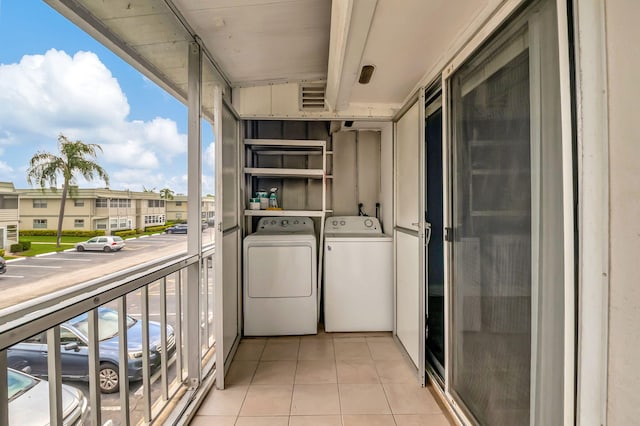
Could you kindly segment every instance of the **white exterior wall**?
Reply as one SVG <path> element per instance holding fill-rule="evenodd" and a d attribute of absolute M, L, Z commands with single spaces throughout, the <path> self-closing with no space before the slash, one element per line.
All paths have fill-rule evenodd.
<path fill-rule="evenodd" d="M 638 124 L 638 103 L 640 99 L 640 57 L 638 53 L 640 1 L 607 0 L 605 4 L 607 63 L 609 98 L 608 106 L 609 112 L 610 224 L 610 282 L 608 374 L 607 423 L 611 425 L 624 425 L 637 424 L 640 420 L 640 370 L 637 365 L 640 360 L 640 285 L 638 281 L 640 274 L 640 170 L 640 128 Z"/>

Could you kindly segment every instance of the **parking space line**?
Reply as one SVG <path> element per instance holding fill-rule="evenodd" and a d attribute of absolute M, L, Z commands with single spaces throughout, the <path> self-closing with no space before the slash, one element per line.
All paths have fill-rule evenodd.
<path fill-rule="evenodd" d="M 56 269 L 60 269 L 63 267 L 59 266 L 55 266 L 35 265 L 30 265 L 18 264 L 14 264 L 16 265 L 12 265 L 12 267 L 35 268 L 39 268 Z"/>
<path fill-rule="evenodd" d="M 9 278 L 24 278 L 24 276 L 16 275 L 7 275 L 5 274 L 0 277 Z"/>
<path fill-rule="evenodd" d="M 70 258 L 56 257 L 56 260 L 68 261 L 85 262 L 90 262 L 93 260 L 89 259 L 76 259 Z"/>

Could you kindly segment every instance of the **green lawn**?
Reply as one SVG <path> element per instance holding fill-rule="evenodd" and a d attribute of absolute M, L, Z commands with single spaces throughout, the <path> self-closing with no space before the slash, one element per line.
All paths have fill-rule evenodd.
<path fill-rule="evenodd" d="M 21 241 L 40 242 L 49 243 L 53 243 L 55 246 L 56 240 L 56 236 L 20 236 L 19 239 Z M 75 243 L 88 240 L 89 237 L 61 236 L 61 243 L 75 244 Z"/>
<path fill-rule="evenodd" d="M 15 254 L 19 256 L 28 256 L 26 257 L 34 256 L 40 254 L 52 252 L 56 252 L 75 247 L 73 243 L 61 244 L 62 245 L 58 248 L 55 243 L 49 244 L 43 243 L 45 244 L 32 244 L 31 249 L 27 251 L 20 252 Z"/>

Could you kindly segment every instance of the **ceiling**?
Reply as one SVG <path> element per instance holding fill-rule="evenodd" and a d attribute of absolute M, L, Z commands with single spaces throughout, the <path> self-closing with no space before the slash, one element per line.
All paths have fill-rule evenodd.
<path fill-rule="evenodd" d="M 104 1 L 83 0 L 45 0 L 52 6 L 124 58 L 130 63 L 183 101 L 187 92 L 187 46 L 195 39 L 199 39 L 211 63 L 206 63 L 207 84 L 222 84 L 227 91 L 240 87 L 267 85 L 283 82 L 326 81 L 328 110 L 335 111 L 365 104 L 389 105 L 396 111 L 426 75 L 441 63 L 444 56 L 477 15 L 498 2 L 494 0 L 314 0 L 117 0 Z M 361 67 L 366 64 L 375 65 L 375 70 L 370 85 L 361 85 L 357 80 Z"/>

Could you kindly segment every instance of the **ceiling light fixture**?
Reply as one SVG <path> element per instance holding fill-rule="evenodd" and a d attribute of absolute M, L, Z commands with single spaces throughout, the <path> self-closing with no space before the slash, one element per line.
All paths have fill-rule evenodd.
<path fill-rule="evenodd" d="M 368 84 L 370 81 L 372 77 L 375 67 L 372 65 L 364 65 L 362 68 L 359 78 L 359 83 L 362 84 Z"/>

